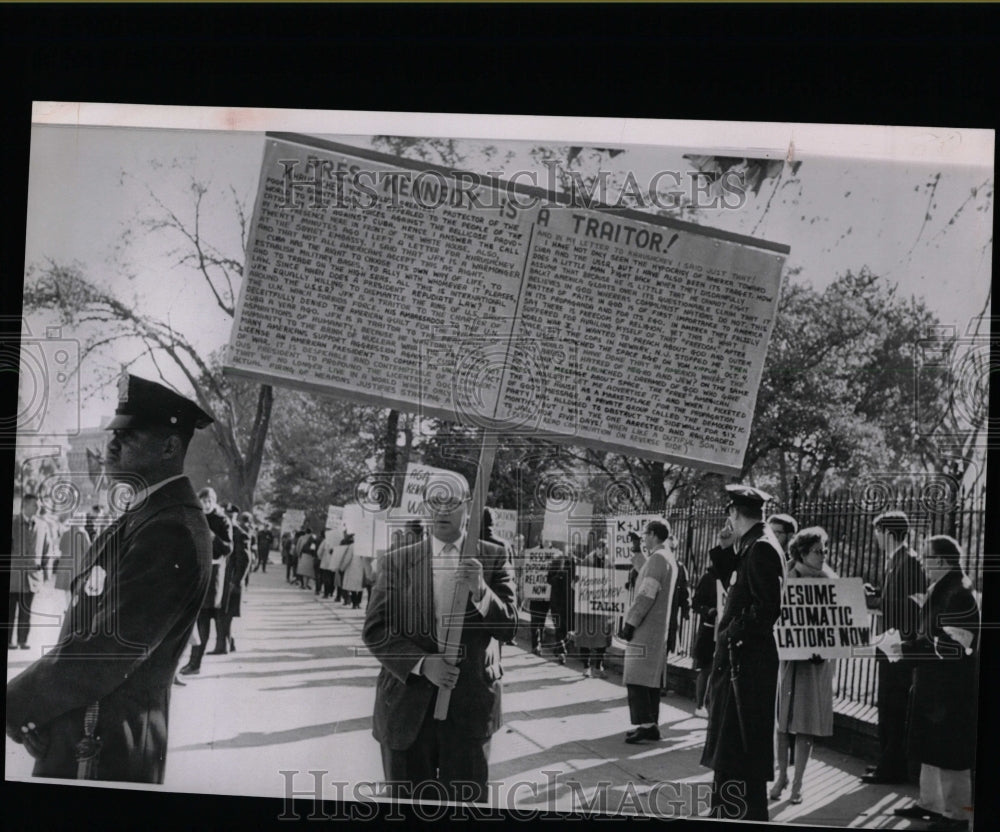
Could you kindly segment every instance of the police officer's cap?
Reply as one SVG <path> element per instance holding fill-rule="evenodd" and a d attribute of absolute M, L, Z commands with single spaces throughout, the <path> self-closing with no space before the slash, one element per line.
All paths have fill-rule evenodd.
<path fill-rule="evenodd" d="M 725 489 L 731 505 L 743 506 L 750 508 L 761 508 L 765 502 L 772 499 L 770 495 L 756 488 L 741 484 L 726 484 Z"/>
<path fill-rule="evenodd" d="M 118 404 L 115 415 L 107 426 L 107 430 L 137 429 L 155 427 L 175 428 L 178 433 L 190 437 L 195 429 L 201 429 L 215 421 L 193 402 L 161 384 L 124 372 L 118 379 Z"/>

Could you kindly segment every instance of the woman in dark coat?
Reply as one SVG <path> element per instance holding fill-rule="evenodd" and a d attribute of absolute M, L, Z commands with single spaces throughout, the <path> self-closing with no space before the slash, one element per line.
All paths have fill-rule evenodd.
<path fill-rule="evenodd" d="M 943 829 L 966 829 L 972 826 L 971 768 L 974 764 L 977 743 L 978 661 L 980 626 L 980 610 L 971 582 L 961 569 L 962 549 L 953 538 L 942 535 L 932 537 L 926 542 L 923 554 L 924 567 L 931 583 L 921 610 L 922 622 L 917 638 L 892 645 L 889 654 L 909 658 L 916 658 L 908 739 L 910 756 L 921 763 L 919 801 L 917 805 L 896 810 L 897 815 L 913 818 L 932 818 Z"/>
<path fill-rule="evenodd" d="M 243 582 L 254 560 L 252 520 L 250 513 L 244 512 L 239 517 L 237 522 L 232 528 L 234 546 L 233 551 L 226 563 L 222 601 L 217 616 L 217 638 L 215 647 L 209 655 L 217 655 L 235 652 L 235 640 L 231 633 L 233 618 L 240 617 Z"/>
<path fill-rule="evenodd" d="M 563 553 L 552 559 L 546 580 L 551 587 L 549 611 L 552 617 L 556 640 L 555 650 L 559 664 L 566 664 L 566 641 L 573 614 L 572 604 L 573 580 L 575 576 L 575 561 L 569 553 Z"/>

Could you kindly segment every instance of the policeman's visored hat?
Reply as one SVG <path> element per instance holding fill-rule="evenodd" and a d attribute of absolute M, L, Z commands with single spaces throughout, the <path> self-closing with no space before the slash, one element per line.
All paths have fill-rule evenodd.
<path fill-rule="evenodd" d="M 761 508 L 765 502 L 772 499 L 770 495 L 756 488 L 741 484 L 726 484 L 725 489 L 730 501 L 729 505 L 743 506 L 750 508 Z"/>
<path fill-rule="evenodd" d="M 193 402 L 161 384 L 123 372 L 118 381 L 118 404 L 114 416 L 107 426 L 106 430 L 136 429 L 154 427 L 176 428 L 177 432 L 189 438 L 195 429 L 201 429 L 215 421 Z"/>

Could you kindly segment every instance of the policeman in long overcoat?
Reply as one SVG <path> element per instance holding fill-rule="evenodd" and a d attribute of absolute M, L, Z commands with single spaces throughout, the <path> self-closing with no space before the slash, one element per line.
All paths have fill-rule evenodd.
<path fill-rule="evenodd" d="M 35 776 L 158 783 L 164 780 L 170 691 L 177 665 L 192 629 L 208 585 L 211 545 L 207 525 L 189 480 L 183 474 L 184 456 L 193 431 L 212 422 L 198 406 L 160 384 L 124 374 L 119 384 L 119 406 L 107 429 L 113 431 L 105 457 L 108 476 L 137 488 L 125 512 L 94 541 L 71 588 L 72 599 L 57 645 L 7 685 L 6 734 L 36 757 Z"/>
<path fill-rule="evenodd" d="M 772 629 L 779 616 L 785 563 L 774 533 L 763 522 L 762 507 L 769 496 L 755 488 L 735 484 L 726 486 L 729 498 L 728 521 L 736 535 L 736 566 L 718 629 L 710 686 L 709 724 L 701 763 L 714 770 L 712 815 L 729 819 L 768 820 L 766 783 L 773 778 L 773 747 L 778 658 Z"/>

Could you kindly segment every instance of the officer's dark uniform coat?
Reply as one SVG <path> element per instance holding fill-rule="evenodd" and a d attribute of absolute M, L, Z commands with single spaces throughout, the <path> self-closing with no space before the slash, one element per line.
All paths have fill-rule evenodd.
<path fill-rule="evenodd" d="M 779 616 L 784 569 L 780 546 L 769 527 L 760 521 L 743 536 L 738 545 L 736 569 L 718 628 L 710 685 L 710 710 L 708 730 L 701 763 L 715 771 L 746 780 L 773 780 L 773 744 L 778 663 L 773 627 Z M 748 747 L 744 749 L 731 678 L 729 646 L 730 641 L 743 643 L 736 649 L 740 666 L 739 681 L 743 723 Z"/>
<path fill-rule="evenodd" d="M 75 744 L 82 738 L 85 709 L 96 700 L 100 705 L 96 734 L 104 741 L 95 776 L 101 780 L 163 783 L 165 768 L 169 698 L 174 675 L 208 587 L 211 557 L 211 539 L 203 512 L 187 477 L 163 485 L 97 538 L 72 585 L 72 600 L 57 646 L 8 684 L 6 720 L 8 736 L 17 736 L 21 725 L 33 721 L 50 740 L 46 754 L 34 764 L 35 776 L 76 778 Z"/>

